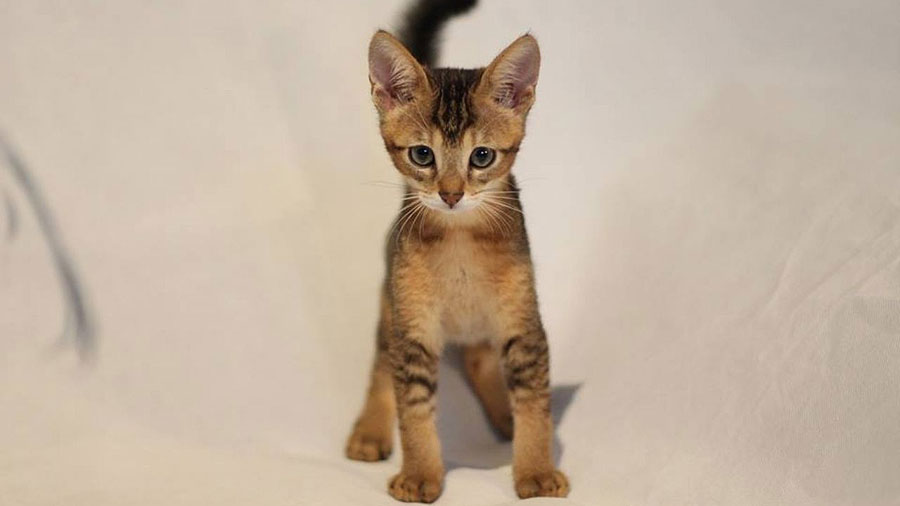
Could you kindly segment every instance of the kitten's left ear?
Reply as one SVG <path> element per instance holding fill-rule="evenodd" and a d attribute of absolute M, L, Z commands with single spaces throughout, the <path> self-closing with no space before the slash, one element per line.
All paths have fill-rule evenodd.
<path fill-rule="evenodd" d="M 512 109 L 520 113 L 526 113 L 533 103 L 535 96 L 535 89 L 538 78 L 540 65 L 540 52 L 536 39 L 529 34 L 525 34 L 517 39 L 499 54 L 485 70 L 480 85 L 494 103 L 502 107 Z"/>
<path fill-rule="evenodd" d="M 372 96 L 376 106 L 382 113 L 390 110 L 399 105 L 403 105 L 414 101 L 418 98 L 426 96 L 428 88 L 427 77 L 423 68 L 401 42 L 387 32 L 383 31 L 378 31 L 371 40 L 369 48 L 369 77 L 372 87 Z"/>

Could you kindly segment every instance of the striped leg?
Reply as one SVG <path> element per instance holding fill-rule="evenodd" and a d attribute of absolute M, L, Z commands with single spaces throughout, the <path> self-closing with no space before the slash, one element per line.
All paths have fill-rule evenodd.
<path fill-rule="evenodd" d="M 390 480 L 389 493 L 396 499 L 407 502 L 433 502 L 441 494 L 444 471 L 435 421 L 435 396 L 437 385 L 438 355 L 415 340 L 399 336 L 390 343 L 391 362 L 393 366 L 395 393 L 397 401 L 400 434 L 403 456 L 402 471 Z"/>
<path fill-rule="evenodd" d="M 392 452 L 393 442 L 393 430 L 396 414 L 392 377 L 392 370 L 386 350 L 378 350 L 371 375 L 370 384 L 364 407 L 355 424 L 346 444 L 345 453 L 349 459 L 364 461 L 375 461 L 387 459 Z"/>
<path fill-rule="evenodd" d="M 553 429 L 550 410 L 549 371 L 549 350 L 543 330 L 539 329 L 507 339 L 502 347 L 502 359 L 506 381 L 509 390 L 514 422 L 513 449 L 513 472 L 516 491 L 520 498 L 540 496 L 565 497 L 569 492 L 568 478 L 552 464 L 552 445 Z"/>
<path fill-rule="evenodd" d="M 372 369 L 370 383 L 364 407 L 355 424 L 346 444 L 345 455 L 352 460 L 373 461 L 386 459 L 391 454 L 393 445 L 393 429 L 396 417 L 396 405 L 392 378 L 393 372 L 388 350 L 388 338 L 392 330 L 391 310 L 387 297 L 383 293 L 381 301 L 381 317 L 378 328 L 376 357 Z"/>

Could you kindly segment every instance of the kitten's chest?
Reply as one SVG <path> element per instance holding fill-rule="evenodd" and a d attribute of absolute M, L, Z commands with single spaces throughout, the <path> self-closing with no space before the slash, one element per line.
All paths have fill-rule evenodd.
<path fill-rule="evenodd" d="M 445 338 L 452 341 L 471 342 L 490 338 L 496 330 L 492 316 L 496 314 L 498 296 L 496 278 L 497 264 L 499 260 L 497 254 L 471 238 L 460 236 L 449 239 L 432 253 L 429 263 L 434 281 L 433 285 Z"/>

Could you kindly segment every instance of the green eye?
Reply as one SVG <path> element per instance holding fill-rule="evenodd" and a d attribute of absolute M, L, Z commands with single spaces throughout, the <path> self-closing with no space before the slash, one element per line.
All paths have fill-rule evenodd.
<path fill-rule="evenodd" d="M 424 167 L 431 166 L 434 162 L 434 155 L 432 149 L 423 145 L 409 147 L 409 159 L 415 164 Z"/>
<path fill-rule="evenodd" d="M 482 169 L 491 165 L 495 157 L 495 150 L 485 147 L 476 147 L 473 151 L 470 157 L 470 162 L 474 167 Z"/>

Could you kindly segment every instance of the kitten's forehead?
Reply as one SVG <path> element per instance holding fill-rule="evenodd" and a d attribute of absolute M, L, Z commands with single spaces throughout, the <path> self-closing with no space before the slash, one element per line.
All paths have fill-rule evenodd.
<path fill-rule="evenodd" d="M 440 68 L 430 70 L 429 75 L 435 98 L 432 110 L 432 121 L 440 130 L 447 144 L 458 144 L 464 132 L 476 122 L 477 116 L 471 98 L 473 92 L 483 72 L 483 69 L 459 69 Z"/>

